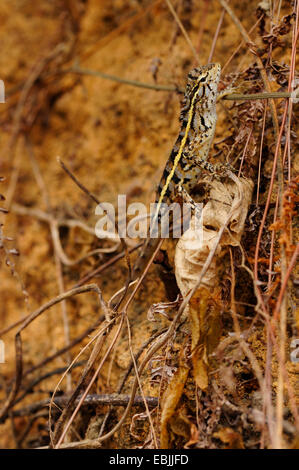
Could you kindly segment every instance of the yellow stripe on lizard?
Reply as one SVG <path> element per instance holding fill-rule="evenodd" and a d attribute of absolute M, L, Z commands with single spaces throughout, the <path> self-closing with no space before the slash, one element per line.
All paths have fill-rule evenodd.
<path fill-rule="evenodd" d="M 162 189 L 158 203 L 153 221 L 153 227 L 156 220 L 163 200 L 170 182 L 172 179 L 180 159 L 185 146 L 188 134 L 190 130 L 191 125 L 194 114 L 194 104 L 197 96 L 201 89 L 200 86 L 194 94 L 192 98 L 191 105 L 189 111 L 189 115 L 186 127 L 184 136 L 182 140 L 177 154 L 174 161 L 173 166 L 167 178 L 164 186 Z M 193 87 L 196 88 L 197 84 Z"/>

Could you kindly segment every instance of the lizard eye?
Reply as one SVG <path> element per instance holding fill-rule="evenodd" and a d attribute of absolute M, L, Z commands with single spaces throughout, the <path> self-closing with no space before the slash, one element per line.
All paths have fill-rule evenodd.
<path fill-rule="evenodd" d="M 200 83 L 204 83 L 206 81 L 207 75 L 204 75 L 198 80 Z"/>

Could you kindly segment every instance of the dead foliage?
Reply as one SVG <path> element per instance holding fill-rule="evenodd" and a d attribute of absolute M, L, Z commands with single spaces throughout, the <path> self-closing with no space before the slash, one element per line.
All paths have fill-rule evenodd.
<path fill-rule="evenodd" d="M 2 4 L 3 29 L 2 68 L 6 91 L 6 103 L 0 105 L 0 120 L 3 131 L 1 177 L 0 244 L 2 257 L 1 310 L 1 338 L 5 347 L 5 363 L 1 363 L 0 406 L 1 447 L 15 448 L 59 447 L 74 448 L 296 448 L 298 444 L 298 355 L 299 315 L 296 311 L 298 239 L 298 123 L 296 90 L 298 78 L 295 71 L 299 2 L 215 1 L 207 2 L 147 0 L 137 1 L 68 1 L 42 2 L 32 14 L 30 3 L 13 1 Z M 188 244 L 197 238 L 192 226 L 176 244 L 172 239 L 158 247 L 140 280 L 130 285 L 130 271 L 142 242 L 125 237 L 107 240 L 94 237 L 95 205 L 104 201 L 116 205 L 117 194 L 126 194 L 129 203 L 137 200 L 148 204 L 178 130 L 179 109 L 186 75 L 200 56 L 200 62 L 219 61 L 222 66 L 220 91 L 230 86 L 236 97 L 219 103 L 217 127 L 210 161 L 229 164 L 230 170 L 218 180 L 204 174 L 194 197 L 203 204 L 204 243 L 200 250 L 188 252 Z"/>

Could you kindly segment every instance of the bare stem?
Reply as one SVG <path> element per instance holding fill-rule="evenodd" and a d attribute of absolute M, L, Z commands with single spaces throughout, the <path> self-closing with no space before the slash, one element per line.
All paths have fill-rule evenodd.
<path fill-rule="evenodd" d="M 88 69 L 83 69 L 76 65 L 75 65 L 63 72 L 68 73 L 74 73 L 84 75 L 89 75 L 124 84 L 137 87 L 159 91 L 175 92 L 183 94 L 185 90 L 180 87 L 168 85 L 161 85 L 148 83 L 122 78 L 117 76 L 94 70 Z M 230 94 L 223 96 L 222 100 L 236 100 L 234 101 L 245 100 L 268 99 L 272 98 L 276 99 L 283 98 L 289 98 L 293 95 L 289 92 L 270 92 L 266 93 L 242 94 L 237 93 Z M 298 92 L 296 96 L 299 96 Z"/>

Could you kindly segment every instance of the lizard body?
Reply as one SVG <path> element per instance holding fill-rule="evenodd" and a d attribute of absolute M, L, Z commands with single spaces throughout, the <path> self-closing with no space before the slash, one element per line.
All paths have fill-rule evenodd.
<path fill-rule="evenodd" d="M 156 194 L 156 207 L 151 226 L 161 223 L 161 203 L 171 204 L 179 196 L 183 197 L 188 195 L 196 185 L 203 169 L 213 172 L 214 166 L 208 162 L 209 151 L 213 140 L 217 118 L 216 110 L 217 92 L 221 69 L 220 65 L 216 63 L 203 66 L 194 69 L 189 73 L 180 117 L 181 129 L 164 169 Z M 159 238 L 152 238 L 150 232 L 139 257 L 136 262 L 133 271 L 133 280 L 140 275 L 153 253 L 159 242 Z"/>

